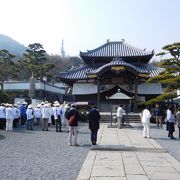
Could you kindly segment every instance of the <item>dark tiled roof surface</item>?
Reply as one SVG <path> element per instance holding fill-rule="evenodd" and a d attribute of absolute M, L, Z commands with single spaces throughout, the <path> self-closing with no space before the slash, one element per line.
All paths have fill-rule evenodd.
<path fill-rule="evenodd" d="M 105 69 L 109 67 L 116 66 L 124 66 L 130 68 L 139 73 L 145 73 L 149 74 L 150 72 L 145 68 L 141 66 L 134 65 L 126 62 L 121 58 L 114 58 L 112 62 L 111 60 L 111 62 L 106 64 L 102 66 L 97 69 L 93 70 L 89 73 L 94 74 L 95 74 L 99 72 L 103 69 Z"/>
<path fill-rule="evenodd" d="M 87 73 L 92 71 L 100 67 L 101 66 L 103 65 L 97 64 L 92 64 L 90 65 L 85 65 L 85 66 L 72 69 L 66 72 L 59 73 L 60 80 L 61 79 L 68 79 L 72 80 L 81 79 L 88 79 L 87 74 Z"/>
<path fill-rule="evenodd" d="M 86 52 L 80 52 L 80 56 L 95 57 L 131 57 L 136 56 L 134 57 L 143 56 L 147 56 L 152 55 L 155 53 L 152 51 L 144 51 L 146 50 L 136 48 L 130 45 L 123 41 L 120 41 L 116 42 L 108 42 L 105 44 L 93 50 L 89 50 Z"/>
<path fill-rule="evenodd" d="M 164 70 L 162 68 L 158 68 L 150 64 L 132 64 L 126 63 L 126 62 L 122 60 L 117 60 L 117 59 L 109 63 L 104 65 L 100 64 L 94 64 L 86 65 L 81 67 L 75 68 L 66 72 L 60 73 L 59 74 L 59 78 L 62 80 L 67 80 L 71 81 L 78 80 L 89 79 L 87 75 L 88 73 L 91 74 L 95 74 L 99 72 L 103 69 L 110 66 L 125 66 L 131 68 L 137 72 L 142 73 L 148 73 L 150 77 L 152 77 L 156 76 L 161 72 Z"/>

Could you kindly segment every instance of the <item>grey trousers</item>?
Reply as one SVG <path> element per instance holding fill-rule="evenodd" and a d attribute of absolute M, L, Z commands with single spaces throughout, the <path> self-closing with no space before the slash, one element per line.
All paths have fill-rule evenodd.
<path fill-rule="evenodd" d="M 124 117 L 117 117 L 118 126 L 119 130 L 122 126 L 122 118 Z"/>
<path fill-rule="evenodd" d="M 71 145 L 77 145 L 77 140 L 78 126 L 69 126 L 69 131 L 68 144 Z"/>

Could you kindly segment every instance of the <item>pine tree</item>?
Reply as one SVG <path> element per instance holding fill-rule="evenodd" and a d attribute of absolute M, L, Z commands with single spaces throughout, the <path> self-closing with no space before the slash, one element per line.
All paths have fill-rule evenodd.
<path fill-rule="evenodd" d="M 157 56 L 166 56 L 169 54 L 173 57 L 169 58 L 165 58 L 165 59 L 161 61 L 160 66 L 164 68 L 164 71 L 159 74 L 158 76 L 151 78 L 146 82 L 150 83 L 153 82 L 162 83 L 164 90 L 163 94 L 157 97 L 156 98 L 146 102 L 146 104 L 152 104 L 156 102 L 158 102 L 166 100 L 171 99 L 177 96 L 177 89 L 180 89 L 180 42 L 176 42 L 171 44 L 166 45 L 163 47 L 162 48 L 164 51 L 157 54 Z"/>
<path fill-rule="evenodd" d="M 15 64 L 13 61 L 13 60 L 15 57 L 15 55 L 11 54 L 8 50 L 2 49 L 4 50 L 0 50 L 0 82 L 1 90 L 5 89 L 4 88 L 4 82 L 9 79 L 9 78 L 14 76 L 16 75 Z"/>
<path fill-rule="evenodd" d="M 35 78 L 39 78 L 41 81 L 43 76 L 52 76 L 51 70 L 55 67 L 55 65 L 50 63 L 47 63 L 47 56 L 46 52 L 43 47 L 40 43 L 35 43 L 33 44 L 29 44 L 29 49 L 26 50 L 26 53 L 23 54 L 24 57 L 21 63 L 24 65 L 29 72 L 29 75 L 30 77 L 33 72 Z"/>

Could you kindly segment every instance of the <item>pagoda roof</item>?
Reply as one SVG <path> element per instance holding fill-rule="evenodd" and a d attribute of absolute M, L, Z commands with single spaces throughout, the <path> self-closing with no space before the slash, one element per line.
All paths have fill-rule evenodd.
<path fill-rule="evenodd" d="M 80 52 L 80 55 L 82 59 L 90 58 L 95 57 L 95 58 L 102 57 L 106 57 L 108 58 L 113 57 L 111 58 L 118 57 L 143 57 L 148 61 L 151 59 L 154 54 L 154 50 L 152 51 L 146 51 L 145 49 L 141 49 L 134 47 L 133 46 L 128 44 L 123 40 L 124 41 L 117 41 L 111 42 L 109 41 L 101 46 L 95 49 L 91 50 L 87 50 L 87 52 Z"/>
<path fill-rule="evenodd" d="M 121 67 L 123 66 L 131 69 L 138 73 L 150 74 L 150 71 L 146 68 L 144 66 L 134 65 L 136 64 L 131 64 L 126 62 L 121 58 L 117 58 L 119 57 L 115 58 L 111 61 L 111 62 L 104 65 L 94 70 L 93 70 L 87 74 L 97 74 L 104 70 L 108 69 L 113 66 L 121 66 Z"/>
<path fill-rule="evenodd" d="M 65 72 L 62 72 L 58 74 L 60 80 L 66 83 L 67 82 L 73 82 L 79 80 L 85 80 L 92 79 L 87 75 L 92 74 L 97 74 L 104 69 L 114 66 L 122 66 L 133 69 L 135 72 L 140 73 L 148 74 L 149 77 L 153 77 L 158 75 L 159 73 L 163 71 L 163 69 L 162 68 L 158 68 L 150 64 L 141 64 L 137 63 L 131 64 L 127 63 L 121 59 L 122 60 L 118 59 L 120 60 L 115 59 L 115 60 L 107 64 L 98 64 L 92 63 L 94 64 L 88 64 L 84 66 L 74 68 Z"/>

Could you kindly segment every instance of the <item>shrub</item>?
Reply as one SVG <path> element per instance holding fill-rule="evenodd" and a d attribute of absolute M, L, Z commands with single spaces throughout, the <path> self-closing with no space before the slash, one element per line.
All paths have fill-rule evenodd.
<path fill-rule="evenodd" d="M 10 96 L 5 92 L 1 90 L 0 91 L 0 103 L 5 103 L 10 101 Z"/>

